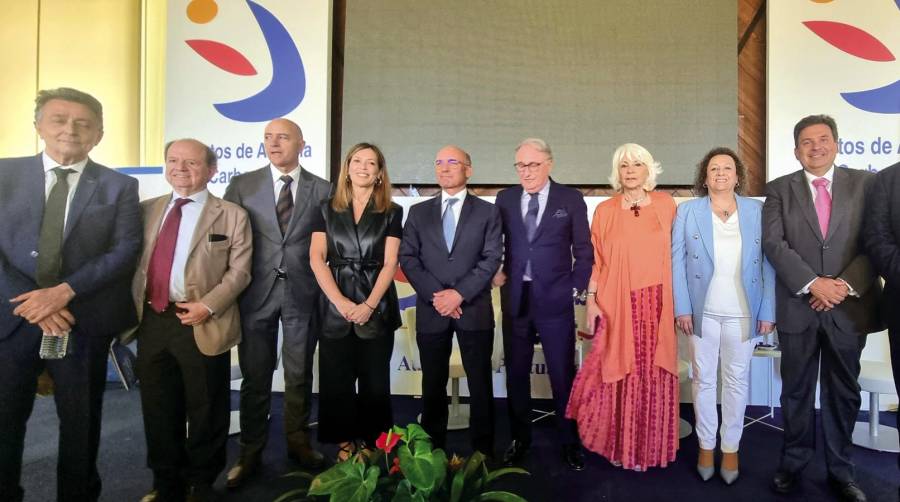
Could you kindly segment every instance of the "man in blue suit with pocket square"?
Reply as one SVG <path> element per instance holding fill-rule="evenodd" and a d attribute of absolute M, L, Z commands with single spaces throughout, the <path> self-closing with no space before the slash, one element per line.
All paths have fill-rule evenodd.
<path fill-rule="evenodd" d="M 516 149 L 514 165 L 521 185 L 500 191 L 495 199 L 503 220 L 505 262 L 493 281 L 501 288 L 508 411 L 513 439 L 504 456 L 504 464 L 513 465 L 523 460 L 531 444 L 531 400 L 530 375 L 535 343 L 539 340 L 542 346 L 551 385 L 565 464 L 572 470 L 583 470 L 584 462 L 575 422 L 564 417 L 574 377 L 575 326 L 573 296 L 586 289 L 594 262 L 585 202 L 580 192 L 550 180 L 553 159 L 550 147 L 542 139 L 530 138 L 522 141 Z"/>
<path fill-rule="evenodd" d="M 112 336 L 136 324 L 135 308 L 128 296 L 142 240 L 137 180 L 93 162 L 87 155 L 103 136 L 102 105 L 92 96 L 69 87 L 38 92 L 34 125 L 46 148 L 37 156 L 0 160 L 0 236 L 0 361 L 0 500 L 20 501 L 24 497 L 20 482 L 26 424 L 33 407 L 38 374 L 46 368 L 55 383 L 55 399 L 60 425 L 57 477 L 57 500 L 90 501 L 99 499 L 101 484 L 96 464 L 99 442 L 107 357 Z M 62 359 L 39 359 L 42 334 L 70 333 L 67 353 Z"/>

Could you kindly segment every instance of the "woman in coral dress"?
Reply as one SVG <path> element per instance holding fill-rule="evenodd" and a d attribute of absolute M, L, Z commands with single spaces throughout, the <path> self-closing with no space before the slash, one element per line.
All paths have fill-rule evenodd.
<path fill-rule="evenodd" d="M 678 442 L 678 405 L 677 346 L 674 327 L 671 264 L 671 232 L 676 206 L 670 195 L 653 191 L 660 168 L 646 148 L 630 143 L 619 147 L 614 154 L 610 182 L 618 193 L 597 207 L 592 220 L 592 240 L 596 257 L 588 292 L 587 311 L 589 331 L 596 333 L 592 349 L 575 379 L 567 410 L 567 417 L 577 420 L 579 433 L 585 447 L 605 457 L 613 464 L 628 469 L 642 471 L 655 466 L 663 467 L 675 459 Z"/>

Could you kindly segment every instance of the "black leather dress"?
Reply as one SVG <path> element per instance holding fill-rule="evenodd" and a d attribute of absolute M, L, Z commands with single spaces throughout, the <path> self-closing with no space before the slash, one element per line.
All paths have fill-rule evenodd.
<path fill-rule="evenodd" d="M 387 211 L 381 213 L 373 212 L 374 204 L 370 201 L 358 223 L 354 222 L 352 208 L 342 212 L 334 211 L 329 201 L 321 205 L 323 227 L 313 231 L 325 231 L 327 238 L 327 262 L 337 285 L 342 293 L 355 303 L 362 303 L 368 298 L 383 266 L 386 237 L 402 238 L 402 206 L 392 203 Z M 335 339 L 344 337 L 353 332 L 361 339 L 370 339 L 393 333 L 402 324 L 395 285 L 391 283 L 366 325 L 356 326 L 345 320 L 334 305 L 322 294 L 322 337 Z"/>

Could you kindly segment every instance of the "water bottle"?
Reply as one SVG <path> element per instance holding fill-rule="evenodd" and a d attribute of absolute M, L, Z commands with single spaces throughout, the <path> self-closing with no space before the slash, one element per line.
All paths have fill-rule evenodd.
<path fill-rule="evenodd" d="M 57 335 L 47 332 L 43 332 L 40 349 L 40 359 L 61 359 L 66 356 L 69 339 L 70 331 L 68 330 L 61 335 Z"/>

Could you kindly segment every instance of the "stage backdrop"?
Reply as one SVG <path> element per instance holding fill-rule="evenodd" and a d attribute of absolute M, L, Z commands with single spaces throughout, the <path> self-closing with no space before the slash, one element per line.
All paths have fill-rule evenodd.
<path fill-rule="evenodd" d="M 233 175 L 260 167 L 267 163 L 262 141 L 265 123 L 273 118 L 288 117 L 302 126 L 306 147 L 301 154 L 301 164 L 313 173 L 328 178 L 331 29 L 331 0 L 259 0 L 255 1 L 169 0 L 167 18 L 165 140 L 193 137 L 213 146 L 219 158 L 219 172 L 210 185 L 211 192 L 221 195 Z M 142 198 L 166 192 L 168 188 L 158 170 L 154 173 L 140 175 Z"/>
<path fill-rule="evenodd" d="M 795 0 L 768 2 L 768 80 L 767 175 L 770 180 L 801 168 L 793 154 L 793 125 L 805 115 L 825 113 L 836 118 L 840 140 L 837 164 L 876 171 L 895 163 L 900 157 L 900 22 L 900 0 L 872 0 L 851 2 Z"/>

